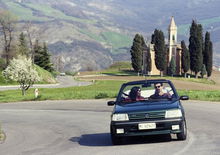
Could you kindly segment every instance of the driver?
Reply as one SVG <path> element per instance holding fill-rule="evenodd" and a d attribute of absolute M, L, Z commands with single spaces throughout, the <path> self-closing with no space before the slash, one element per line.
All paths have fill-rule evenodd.
<path fill-rule="evenodd" d="M 150 96 L 150 98 L 157 99 L 171 98 L 171 95 L 169 93 L 165 93 L 163 90 L 163 83 L 157 83 L 154 85 L 155 89 L 155 93 L 154 94 Z"/>

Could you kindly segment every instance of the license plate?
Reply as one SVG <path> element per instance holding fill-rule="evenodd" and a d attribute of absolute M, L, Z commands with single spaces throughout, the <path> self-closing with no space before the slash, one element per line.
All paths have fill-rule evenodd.
<path fill-rule="evenodd" d="M 140 123 L 142 124 L 138 124 L 138 129 L 141 130 L 152 129 L 156 129 L 156 123 Z"/>

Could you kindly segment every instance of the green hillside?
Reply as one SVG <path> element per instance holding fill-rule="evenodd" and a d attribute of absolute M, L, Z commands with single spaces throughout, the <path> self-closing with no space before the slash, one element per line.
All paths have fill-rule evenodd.
<path fill-rule="evenodd" d="M 56 83 L 56 81 L 54 77 L 51 73 L 44 69 L 36 65 L 35 64 L 36 69 L 38 73 L 38 74 L 41 78 L 42 80 L 38 83 L 47 83 L 51 84 L 52 83 Z"/>
<path fill-rule="evenodd" d="M 54 20 L 54 19 L 58 20 L 62 20 L 72 22 L 78 22 L 84 24 L 93 24 L 91 25 L 97 24 L 97 21 L 92 19 L 83 19 L 72 16 L 67 15 L 59 10 L 54 8 L 47 4 L 26 3 L 20 3 L 15 1 L 9 0 L 3 0 L 3 1 L 12 13 L 13 13 L 17 16 L 18 16 L 19 20 L 30 21 L 28 20 L 35 21 L 41 21 L 45 22 Z M 88 36 L 90 38 L 98 42 L 100 42 L 110 47 L 110 52 L 114 54 L 120 53 L 124 53 L 125 51 L 120 48 L 129 47 L 131 44 L 132 39 L 129 36 L 125 34 L 112 31 L 106 31 L 102 32 L 105 28 L 101 28 L 94 30 L 90 28 L 91 29 L 79 29 L 79 32 L 84 34 Z M 104 23 L 108 23 L 107 21 Z"/>
<path fill-rule="evenodd" d="M 115 32 L 111 31 L 108 31 L 102 32 L 98 34 L 91 32 L 85 29 L 80 29 L 79 31 L 84 34 L 85 34 L 91 38 L 92 39 L 98 41 L 96 42 L 101 42 L 103 43 L 109 48 L 111 53 L 113 54 L 117 54 L 127 52 L 122 48 L 129 47 L 130 47 L 132 43 L 132 38 L 129 36 L 122 33 Z"/>
<path fill-rule="evenodd" d="M 19 17 L 19 20 L 23 20 L 40 21 L 48 21 L 56 19 L 68 20 L 73 21 L 89 23 L 95 23 L 95 21 L 91 20 L 85 20 L 66 15 L 60 11 L 51 7 L 52 6 L 39 4 L 27 3 L 20 3 L 15 1 L 7 0 L 3 0 L 4 4 L 6 4 L 6 5 L 10 11 L 14 13 L 15 15 Z"/>
<path fill-rule="evenodd" d="M 31 29 L 35 35 L 31 35 L 39 38 L 47 43 L 53 57 L 63 57 L 64 63 L 64 71 L 83 71 L 88 69 L 88 66 L 94 70 L 104 69 L 116 61 L 125 61 L 130 60 L 130 55 L 129 50 L 132 44 L 133 37 L 137 33 L 141 33 L 149 43 L 151 35 L 155 28 L 162 29 L 167 35 L 167 28 L 169 24 L 171 16 L 174 16 L 178 29 L 178 41 L 183 40 L 188 41 L 189 27 L 193 19 L 202 24 L 205 31 L 210 31 L 215 55 L 214 63 L 219 62 L 219 57 L 215 56 L 220 52 L 216 50 L 220 45 L 220 18 L 219 9 L 220 1 L 216 0 L 209 1 L 205 0 L 185 1 L 177 0 L 171 3 L 171 0 L 157 1 L 152 1 L 140 0 L 136 1 L 130 0 L 102 0 L 81 0 L 77 1 L 69 0 L 62 1 L 46 0 L 0 0 L 0 7 L 9 10 L 17 16 L 19 20 L 18 28 L 18 32 L 22 31 L 26 21 L 31 21 Z M 56 48 L 60 44 L 64 45 Z"/>

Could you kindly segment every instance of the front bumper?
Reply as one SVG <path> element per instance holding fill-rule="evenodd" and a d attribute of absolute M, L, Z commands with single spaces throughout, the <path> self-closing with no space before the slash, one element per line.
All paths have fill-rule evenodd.
<path fill-rule="evenodd" d="M 115 136 L 139 136 L 150 135 L 169 134 L 174 134 L 182 132 L 182 129 L 181 129 L 183 121 L 183 118 L 177 118 L 173 119 L 167 119 L 159 120 L 141 121 L 135 121 L 117 122 L 111 122 L 111 134 Z M 150 129 L 140 130 L 137 126 L 141 123 L 154 123 L 156 124 L 156 128 L 154 129 Z M 179 126 L 179 128 L 174 128 L 171 126 Z M 118 133 L 117 130 L 118 129 L 123 132 Z"/>

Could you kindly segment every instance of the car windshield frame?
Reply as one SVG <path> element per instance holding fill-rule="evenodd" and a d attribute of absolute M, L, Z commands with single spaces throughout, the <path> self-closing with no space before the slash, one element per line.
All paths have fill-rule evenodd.
<path fill-rule="evenodd" d="M 142 81 L 136 81 L 132 82 L 124 83 L 121 87 L 116 100 L 116 104 L 128 104 L 136 102 L 154 102 L 159 101 L 178 100 L 179 98 L 179 96 L 172 82 L 168 80 L 146 80 Z M 164 83 L 168 84 L 171 89 L 173 93 L 172 97 L 170 98 L 158 98 L 152 99 L 154 98 L 148 98 L 150 97 L 143 99 L 145 100 L 133 101 L 127 102 L 123 102 L 122 97 L 123 92 L 124 94 L 124 89 L 127 87 L 131 86 L 132 88 L 132 86 L 143 85 L 141 86 L 145 87 L 156 84 L 158 83 L 161 83 L 166 84 Z"/>

